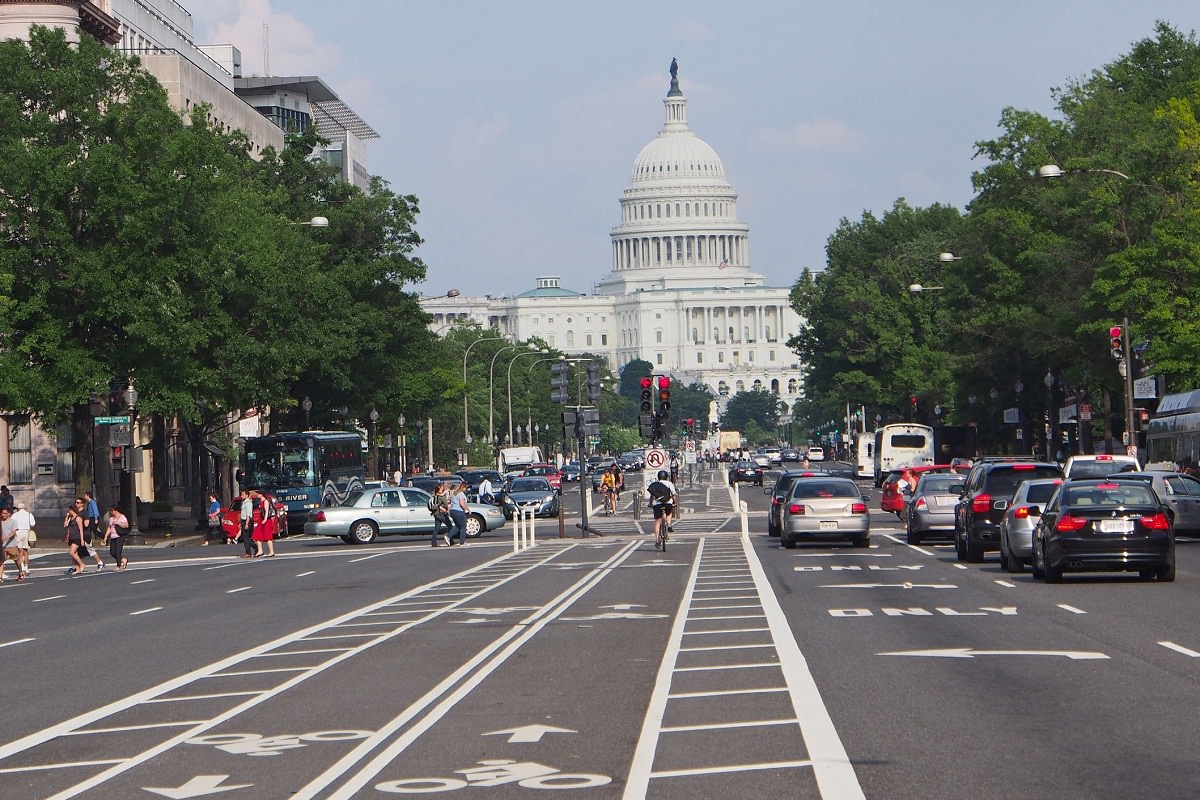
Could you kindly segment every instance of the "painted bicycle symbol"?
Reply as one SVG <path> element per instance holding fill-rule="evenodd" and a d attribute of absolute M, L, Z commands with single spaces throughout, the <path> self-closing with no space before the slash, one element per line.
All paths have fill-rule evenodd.
<path fill-rule="evenodd" d="M 485 760 L 477 762 L 480 766 L 454 771 L 466 779 L 433 777 L 404 779 L 380 783 L 375 786 L 377 790 L 386 793 L 431 793 L 461 789 L 469 786 L 490 787 L 515 783 L 523 788 L 546 789 L 570 789 L 598 787 L 611 783 L 611 777 L 597 774 L 564 774 L 559 769 L 533 762 L 519 762 L 512 760 Z"/>
<path fill-rule="evenodd" d="M 280 735 L 265 737 L 259 734 L 232 733 L 207 735 L 186 740 L 188 744 L 215 746 L 219 750 L 236 755 L 259 756 L 277 756 L 281 751 L 304 747 L 311 743 L 348 741 L 368 738 L 372 732 L 360 730 L 342 730 L 340 731 L 322 731 L 296 735 Z"/>

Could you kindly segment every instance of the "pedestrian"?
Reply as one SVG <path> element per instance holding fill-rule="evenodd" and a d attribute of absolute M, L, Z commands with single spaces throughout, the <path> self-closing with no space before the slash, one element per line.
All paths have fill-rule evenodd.
<path fill-rule="evenodd" d="M 23 580 L 24 572 L 19 551 L 16 545 L 17 540 L 15 523 L 12 519 L 12 513 L 8 508 L 0 507 L 0 547 L 2 547 L 2 554 L 0 554 L 0 585 L 5 581 L 3 571 L 4 565 L 9 559 L 13 560 L 17 567 L 17 581 Z"/>
<path fill-rule="evenodd" d="M 245 551 L 241 558 L 246 559 L 252 558 L 254 554 L 253 533 L 253 517 L 254 501 L 252 497 L 252 491 L 248 491 L 243 494 L 239 510 L 240 537 Z"/>
<path fill-rule="evenodd" d="M 103 543 L 109 547 L 109 551 L 118 571 L 122 571 L 128 566 L 128 559 L 123 557 L 123 549 L 125 541 L 125 536 L 129 528 L 129 520 L 116 505 L 111 505 L 109 509 Z"/>
<path fill-rule="evenodd" d="M 78 575 L 83 573 L 85 566 L 81 558 L 81 551 L 86 554 L 86 547 L 83 540 L 84 532 L 84 504 L 82 498 L 78 498 L 68 508 L 64 518 L 64 539 L 68 545 L 68 553 L 73 563 L 73 567 L 69 567 L 65 573 L 69 575 Z"/>
<path fill-rule="evenodd" d="M 252 518 L 253 522 L 252 537 L 255 549 L 254 557 L 274 557 L 273 533 L 271 529 L 272 519 L 275 515 L 275 511 L 272 499 L 256 490 L 251 489 L 251 495 L 254 501 L 252 507 Z M 270 552 L 264 552 L 264 543 L 266 548 Z"/>
<path fill-rule="evenodd" d="M 10 515 L 14 513 L 16 508 L 15 499 L 11 493 L 7 485 L 0 485 L 0 509 L 9 509 Z"/>
<path fill-rule="evenodd" d="M 86 491 L 84 495 L 84 545 L 96 562 L 98 571 L 103 569 L 104 563 L 98 551 L 94 545 L 95 540 L 101 536 L 99 507 L 92 491 Z"/>
<path fill-rule="evenodd" d="M 451 542 L 447 534 L 454 527 L 449 515 L 450 497 L 448 486 L 444 481 L 436 484 L 427 506 L 433 518 L 433 530 L 431 536 L 431 546 L 435 547 L 439 546 L 440 541 L 444 541 L 446 546 L 450 546 Z"/>
<path fill-rule="evenodd" d="M 31 537 L 36 525 L 36 520 L 33 514 L 27 510 L 24 503 L 16 503 L 16 511 L 11 515 L 16 535 L 16 545 L 22 565 L 23 576 L 27 577 L 30 573 L 29 558 L 29 549 Z"/>
<path fill-rule="evenodd" d="M 451 490 L 450 499 L 449 514 L 454 526 L 449 534 L 449 539 L 452 543 L 457 532 L 458 538 L 458 546 L 465 546 L 467 535 L 466 529 L 468 512 L 465 483 L 460 483 Z"/>
<path fill-rule="evenodd" d="M 491 505 L 495 505 L 495 492 L 494 487 L 489 477 L 485 474 L 479 485 L 478 492 L 479 502 Z"/>
<path fill-rule="evenodd" d="M 207 496 L 209 504 L 207 514 L 207 531 L 205 540 L 202 546 L 208 546 L 213 540 L 218 539 L 224 542 L 226 538 L 222 529 L 222 508 L 219 500 L 216 494 L 211 493 Z"/>

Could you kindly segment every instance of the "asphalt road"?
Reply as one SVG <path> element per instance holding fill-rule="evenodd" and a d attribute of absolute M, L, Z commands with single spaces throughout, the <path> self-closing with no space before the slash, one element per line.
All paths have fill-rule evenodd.
<path fill-rule="evenodd" d="M 1159 584 L 1121 575 L 1074 577 L 1052 586 L 1002 572 L 993 554 L 984 565 L 958 564 L 949 545 L 907 546 L 895 517 L 874 512 L 872 548 L 825 545 L 786 551 L 766 535 L 766 496 L 747 485 L 734 497 L 716 472 L 682 489 L 683 510 L 665 554 L 651 546 L 648 519 L 633 520 L 629 491 L 617 516 L 590 516 L 601 536 L 581 537 L 573 489 L 562 540 L 554 522 L 538 521 L 538 545 L 514 553 L 510 527 L 458 548 L 431 549 L 423 536 L 358 547 L 301 537 L 280 542 L 276 559 L 239 560 L 231 547 L 135 550 L 130 570 L 64 578 L 53 559 L 42 559 L 33 580 L 1 586 L 0 670 L 10 687 L 0 729 L 0 797 L 88 797 L 381 798 L 414 793 L 523 798 L 550 789 L 584 797 L 1061 798 L 1195 797 L 1200 788 L 1194 742 L 1200 638 L 1190 613 L 1200 600 L 1198 544 L 1180 541 L 1176 583 Z"/>

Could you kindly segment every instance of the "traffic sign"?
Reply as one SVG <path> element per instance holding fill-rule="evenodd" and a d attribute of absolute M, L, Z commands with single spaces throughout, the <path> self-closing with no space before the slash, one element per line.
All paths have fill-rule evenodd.
<path fill-rule="evenodd" d="M 130 423 L 130 417 L 126 415 L 127 416 L 98 416 L 94 417 L 94 424 L 101 425 L 128 424 Z"/>
<path fill-rule="evenodd" d="M 668 454 L 665 449 L 657 448 L 646 450 L 645 460 L 646 466 L 655 470 L 663 468 L 668 462 Z"/>
<path fill-rule="evenodd" d="M 688 452 L 695 452 L 696 448 L 696 444 L 694 440 L 690 439 L 685 442 L 685 450 Z"/>

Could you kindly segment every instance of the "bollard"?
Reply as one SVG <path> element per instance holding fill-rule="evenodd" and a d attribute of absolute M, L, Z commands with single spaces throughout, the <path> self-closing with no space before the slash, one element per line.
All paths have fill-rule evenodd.
<path fill-rule="evenodd" d="M 518 507 L 514 512 L 513 551 L 517 552 L 531 546 L 535 543 L 535 517 L 532 510 Z"/>
<path fill-rule="evenodd" d="M 748 513 L 748 504 L 744 501 L 739 501 L 739 509 L 741 521 L 741 532 L 743 536 L 749 536 Z"/>

